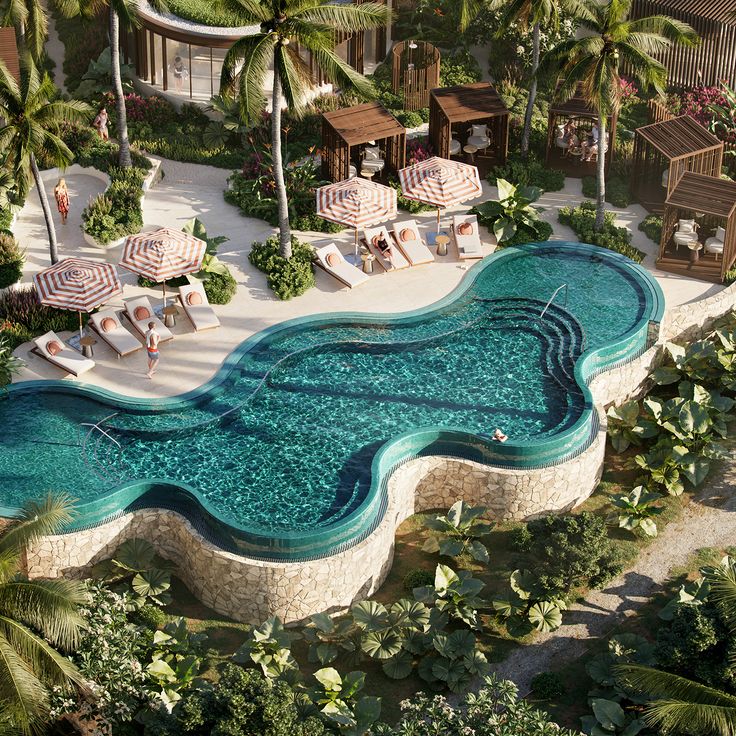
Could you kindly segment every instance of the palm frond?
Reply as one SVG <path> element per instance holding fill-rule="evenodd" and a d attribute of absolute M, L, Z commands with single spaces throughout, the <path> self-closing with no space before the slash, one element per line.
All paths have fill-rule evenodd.
<path fill-rule="evenodd" d="M 290 46 L 276 45 L 274 60 L 279 72 L 282 93 L 289 109 L 298 115 L 303 112 L 308 93 L 312 82 L 310 71 L 303 59 Z"/>
<path fill-rule="evenodd" d="M 700 39 L 696 31 L 688 24 L 675 18 L 663 15 L 656 15 L 630 21 L 628 25 L 630 33 L 641 32 L 660 35 L 673 43 L 690 47 L 698 45 Z"/>
<path fill-rule="evenodd" d="M 29 501 L 23 507 L 19 517 L 12 521 L 9 527 L 0 538 L 0 551 L 9 550 L 13 551 L 25 549 L 29 545 L 42 537 L 51 535 L 57 532 L 73 519 L 73 503 L 71 497 L 64 493 L 47 495 L 42 501 Z"/>
<path fill-rule="evenodd" d="M 667 76 L 667 70 L 665 66 L 638 48 L 627 43 L 619 43 L 618 48 L 621 59 L 633 70 L 633 74 L 642 89 L 654 88 L 659 93 L 663 94 Z"/>
<path fill-rule="evenodd" d="M 259 24 L 270 19 L 273 16 L 267 4 L 257 0 L 228 0 L 220 4 L 225 8 L 233 10 L 246 18 L 248 23 Z"/>
<path fill-rule="evenodd" d="M 306 22 L 326 26 L 344 32 L 354 32 L 376 28 L 386 24 L 390 19 L 390 12 L 387 5 L 371 2 L 367 2 L 359 5 L 347 4 L 342 5 L 332 4 L 322 4 L 316 7 L 306 9 L 291 16 Z"/>
<path fill-rule="evenodd" d="M 28 17 L 25 25 L 25 40 L 26 46 L 35 59 L 39 59 L 43 56 L 44 45 L 48 28 L 48 24 L 46 15 L 38 0 L 31 0 L 28 4 Z"/>
<path fill-rule="evenodd" d="M 326 79 L 334 85 L 344 91 L 351 91 L 361 96 L 369 98 L 375 96 L 375 88 L 371 82 L 339 57 L 334 51 L 326 49 L 314 49 L 313 54 L 315 62 L 322 71 Z"/>
<path fill-rule="evenodd" d="M 459 0 L 460 20 L 459 30 L 462 32 L 466 31 L 479 14 L 483 7 L 483 3 L 482 0 Z"/>
<path fill-rule="evenodd" d="M 221 87 L 224 92 L 232 92 L 238 87 L 241 116 L 243 120 L 251 123 L 255 122 L 265 107 L 266 99 L 263 89 L 268 67 L 272 61 L 274 52 L 274 40 L 271 34 L 262 33 L 252 36 L 246 36 L 235 42 L 226 55 L 222 68 Z"/>

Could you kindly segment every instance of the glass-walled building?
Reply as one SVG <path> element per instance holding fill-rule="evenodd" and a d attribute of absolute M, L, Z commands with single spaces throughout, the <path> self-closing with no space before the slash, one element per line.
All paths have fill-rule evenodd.
<path fill-rule="evenodd" d="M 140 26 L 127 35 L 124 51 L 125 60 L 135 66 L 136 75 L 141 82 L 158 91 L 193 101 L 206 102 L 219 91 L 221 70 L 226 53 L 233 43 L 244 36 L 259 32 L 258 26 L 234 28 L 204 26 L 166 13 L 158 13 L 145 4 L 139 11 Z M 390 28 L 381 28 L 340 39 L 336 50 L 338 54 L 360 72 L 369 73 L 386 57 L 390 42 Z M 315 68 L 315 83 L 322 83 Z M 302 54 L 309 64 L 310 56 L 306 51 Z"/>

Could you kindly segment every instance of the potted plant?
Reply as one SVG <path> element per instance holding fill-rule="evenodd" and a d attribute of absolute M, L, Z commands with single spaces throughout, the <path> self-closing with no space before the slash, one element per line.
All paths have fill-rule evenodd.
<path fill-rule="evenodd" d="M 91 200 L 82 213 L 82 225 L 85 241 L 90 245 L 107 248 L 119 245 L 123 240 L 121 228 L 112 213 L 113 205 L 112 199 L 101 194 Z"/>

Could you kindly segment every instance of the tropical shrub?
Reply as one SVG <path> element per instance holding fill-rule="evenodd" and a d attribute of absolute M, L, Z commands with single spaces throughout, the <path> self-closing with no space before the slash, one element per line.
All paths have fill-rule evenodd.
<path fill-rule="evenodd" d="M 106 46 L 96 59 L 90 59 L 88 67 L 83 75 L 80 83 L 76 88 L 74 92 L 75 97 L 79 99 L 96 100 L 112 88 L 112 67 L 110 46 Z M 120 73 L 124 90 L 131 91 L 133 87 L 132 83 L 135 70 L 133 65 L 124 63 L 121 54 L 120 63 Z"/>
<path fill-rule="evenodd" d="M 567 690 L 557 674 L 552 672 L 542 672 L 533 677 L 530 684 L 534 697 L 543 700 L 554 700 L 566 694 Z"/>
<path fill-rule="evenodd" d="M 536 709 L 532 705 L 518 697 L 518 690 L 512 681 L 500 680 L 494 675 L 483 677 L 483 684 L 478 692 L 464 692 L 463 702 L 452 705 L 441 695 L 429 696 L 422 692 L 402 704 L 401 720 L 394 726 L 379 724 L 373 728 L 374 736 L 433 736 L 438 733 L 444 736 L 495 736 L 524 734 L 528 736 L 577 736 L 576 732 L 563 728 L 548 720 L 547 714 Z"/>
<path fill-rule="evenodd" d="M 628 181 L 618 177 L 612 176 L 607 179 L 606 184 L 606 194 L 605 201 L 616 207 L 623 208 L 628 207 L 633 200 L 630 190 Z M 585 176 L 582 180 L 582 195 L 593 200 L 597 197 L 597 182 L 595 176 Z"/>
<path fill-rule="evenodd" d="M 658 245 L 660 244 L 662 232 L 662 216 L 650 214 L 638 225 L 638 229 L 644 233 L 647 237 Z"/>
<path fill-rule="evenodd" d="M 583 512 L 579 514 L 551 515 L 529 522 L 527 526 L 532 537 L 530 553 L 536 564 L 535 571 L 541 597 L 550 598 L 565 598 L 576 588 L 582 586 L 597 588 L 621 572 L 622 566 L 618 550 L 608 537 L 605 519 L 590 512 Z"/>
<path fill-rule="evenodd" d="M 412 592 L 416 588 L 432 585 L 434 581 L 434 573 L 428 570 L 422 569 L 415 569 L 410 571 L 404 576 L 403 583 L 404 589 L 408 592 Z"/>
<path fill-rule="evenodd" d="M 264 676 L 270 679 L 283 679 L 290 682 L 295 682 L 299 667 L 290 650 L 293 641 L 301 637 L 297 634 L 286 631 L 281 621 L 277 616 L 273 616 L 260 626 L 251 629 L 246 640 L 233 656 L 233 661 L 240 664 L 252 662 L 261 668 Z"/>
<path fill-rule="evenodd" d="M 14 375 L 18 373 L 24 364 L 20 359 L 13 356 L 12 351 L 13 350 L 8 339 L 4 335 L 4 330 L 0 330 L 0 390 L 4 390 L 6 386 L 10 384 Z"/>
<path fill-rule="evenodd" d="M 611 212 L 605 212 L 605 224 L 601 232 L 595 231 L 595 204 L 591 202 L 584 202 L 576 207 L 561 207 L 557 217 L 560 223 L 571 227 L 581 242 L 597 245 L 622 254 L 637 263 L 641 263 L 646 255 L 638 249 L 631 245 L 631 233 L 627 228 L 614 226 L 615 215 Z"/>
<path fill-rule="evenodd" d="M 237 283 L 235 279 L 228 270 L 226 273 L 211 273 L 202 284 L 210 304 L 222 305 L 227 304 L 231 301 L 237 290 Z"/>
<path fill-rule="evenodd" d="M 267 275 L 267 283 L 279 299 L 286 300 L 304 293 L 315 285 L 312 262 L 313 250 L 309 245 L 299 241 L 296 236 L 292 235 L 292 255 L 290 259 L 285 259 L 281 256 L 278 237 L 272 236 L 264 242 L 253 242 L 249 256 L 249 262 Z"/>
<path fill-rule="evenodd" d="M 0 231 L 0 290 L 18 282 L 22 276 L 23 268 L 25 257 L 13 235 L 8 232 Z"/>
<path fill-rule="evenodd" d="M 657 527 L 653 517 L 661 513 L 664 509 L 660 506 L 653 505 L 662 498 L 659 494 L 649 492 L 642 486 L 637 486 L 630 493 L 613 496 L 611 502 L 615 509 L 614 513 L 619 527 L 632 531 L 638 528 L 647 536 L 652 537 L 657 536 Z"/>
<path fill-rule="evenodd" d="M 134 612 L 131 616 L 133 623 L 147 628 L 154 631 L 163 627 L 166 622 L 166 614 L 157 606 L 153 604 L 144 604 Z"/>
<path fill-rule="evenodd" d="M 466 50 L 458 51 L 453 54 L 442 54 L 440 61 L 440 86 L 445 87 L 468 84 L 480 81 L 482 77 L 482 72 L 480 66 L 475 58 Z"/>
<path fill-rule="evenodd" d="M 495 186 L 498 179 L 503 179 L 517 186 L 531 186 L 539 188 L 544 192 L 558 191 L 564 189 L 565 179 L 565 173 L 560 170 L 548 168 L 545 163 L 533 156 L 525 163 L 518 157 L 511 155 L 505 164 L 494 167 L 488 174 L 488 180 L 490 184 Z"/>
<path fill-rule="evenodd" d="M 462 554 L 468 554 L 475 560 L 487 563 L 489 559 L 488 551 L 485 545 L 479 539 L 489 534 L 493 527 L 493 523 L 482 521 L 480 517 L 488 513 L 488 508 L 483 506 L 473 507 L 467 505 L 460 499 L 449 510 L 446 516 L 439 515 L 425 520 L 425 526 L 434 532 L 428 537 L 423 546 L 425 552 L 456 557 Z"/>
<path fill-rule="evenodd" d="M 0 322 L 4 335 L 12 341 L 14 335 L 35 337 L 51 330 L 58 332 L 77 329 L 78 325 L 78 318 L 77 313 L 43 305 L 39 302 L 35 288 L 31 286 L 8 290 L 0 294 Z"/>
<path fill-rule="evenodd" d="M 359 659 L 361 630 L 355 623 L 351 616 L 336 618 L 331 617 L 325 613 L 318 613 L 310 616 L 308 624 L 302 629 L 302 636 L 309 645 L 308 658 L 310 662 L 318 662 L 324 666 L 334 661 L 341 652 L 359 653 L 354 659 Z"/>
<path fill-rule="evenodd" d="M 536 187 L 524 186 L 517 187 L 502 179 L 497 179 L 498 192 L 499 196 L 498 200 L 490 200 L 472 208 L 468 213 L 477 215 L 479 223 L 489 228 L 493 233 L 499 243 L 511 240 L 517 233 L 519 226 L 523 226 L 527 231 L 536 234 L 534 240 L 538 240 L 544 231 L 540 228 L 539 209 L 532 206 L 538 199 L 542 192 Z"/>
<path fill-rule="evenodd" d="M 113 214 L 113 203 L 110 197 L 99 193 L 82 212 L 83 230 L 101 245 L 106 245 L 122 237 L 122 231 Z"/>
<path fill-rule="evenodd" d="M 553 233 L 553 228 L 549 223 L 543 220 L 539 220 L 536 225 L 534 231 L 523 224 L 518 225 L 515 235 L 509 239 L 499 244 L 500 248 L 535 242 L 543 242 L 549 240 Z"/>
<path fill-rule="evenodd" d="M 562 612 L 566 607 L 563 600 L 549 595 L 545 588 L 531 571 L 517 569 L 511 575 L 509 580 L 511 589 L 506 598 L 493 599 L 493 606 L 498 617 L 503 620 L 509 634 L 514 637 L 523 637 L 535 630 L 545 632 L 556 630 L 562 624 Z"/>
<path fill-rule="evenodd" d="M 328 667 L 316 671 L 313 675 L 317 684 L 310 690 L 310 698 L 324 718 L 348 736 L 363 736 L 380 715 L 381 702 L 379 697 L 359 695 L 365 684 L 365 673 L 357 671 L 350 672 L 343 676 L 334 668 Z"/>

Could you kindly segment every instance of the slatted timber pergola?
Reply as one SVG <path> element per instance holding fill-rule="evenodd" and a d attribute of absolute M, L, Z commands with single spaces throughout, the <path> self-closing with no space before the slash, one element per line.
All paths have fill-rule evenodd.
<path fill-rule="evenodd" d="M 659 212 L 685 172 L 689 171 L 718 178 L 721 172 L 724 148 L 723 142 L 687 114 L 638 128 L 635 135 L 632 183 L 632 190 L 635 196 L 647 209 Z"/>
<path fill-rule="evenodd" d="M 326 113 L 322 115 L 322 176 L 333 182 L 341 181 L 348 178 L 351 163 L 360 171 L 360 156 L 366 145 L 378 145 L 386 165 L 378 178 L 384 178 L 389 173 L 394 173 L 405 166 L 406 150 L 406 130 L 391 113 L 378 102 L 369 102 L 363 104 Z"/>
<path fill-rule="evenodd" d="M 668 197 L 665 206 L 659 254 L 657 264 L 663 270 L 678 272 L 683 270 L 682 258 L 673 246 L 673 235 L 680 219 L 697 219 L 699 226 L 699 238 L 703 242 L 712 235 L 716 227 L 723 227 L 725 231 L 723 254 L 719 257 L 705 253 L 695 262 L 686 266 L 692 275 L 709 281 L 722 282 L 736 260 L 736 182 L 688 171 L 684 173 Z"/>
<path fill-rule="evenodd" d="M 546 156 L 546 162 L 550 165 L 561 168 L 571 175 L 576 176 L 595 173 L 597 164 L 593 162 L 580 161 L 578 157 L 567 155 L 556 146 L 557 129 L 559 125 L 565 125 L 569 120 L 575 123 L 581 143 L 585 141 L 588 133 L 598 121 L 599 116 L 598 112 L 583 95 L 580 85 L 574 95 L 566 100 L 555 99 L 550 106 L 548 116 L 548 132 Z M 606 136 L 608 140 L 608 147 L 605 153 L 605 164 L 607 170 L 615 153 L 615 145 L 618 114 L 608 116 L 606 123 Z"/>
<path fill-rule="evenodd" d="M 20 74 L 19 55 L 16 38 L 16 33 L 14 27 L 2 27 L 0 30 L 0 58 L 5 64 L 8 70 L 17 81 L 20 81 Z"/>
<path fill-rule="evenodd" d="M 450 143 L 454 132 L 463 147 L 469 135 L 467 128 L 473 124 L 487 123 L 490 133 L 491 144 L 485 155 L 478 153 L 475 158 L 488 158 L 499 164 L 505 163 L 508 153 L 509 111 L 493 85 L 487 82 L 480 82 L 463 85 L 431 89 L 429 101 L 430 114 L 429 127 L 429 139 L 437 155 L 443 158 L 450 158 Z"/>
<path fill-rule="evenodd" d="M 630 16 L 632 19 L 660 15 L 669 16 L 689 24 L 696 32 L 700 40 L 698 45 L 691 48 L 673 44 L 653 54 L 665 67 L 668 73 L 668 88 L 679 91 L 694 86 L 716 86 L 722 79 L 733 85 L 736 81 L 736 18 L 733 14 L 736 10 L 736 0 L 634 0 Z"/>
<path fill-rule="evenodd" d="M 408 110 L 418 110 L 428 106 L 430 90 L 440 86 L 440 52 L 436 47 L 425 41 L 411 40 L 396 43 L 392 50 L 392 87 L 395 94 L 403 95 L 404 108 Z"/>

